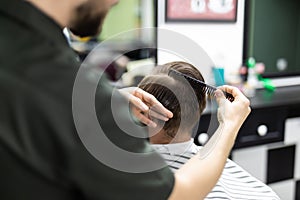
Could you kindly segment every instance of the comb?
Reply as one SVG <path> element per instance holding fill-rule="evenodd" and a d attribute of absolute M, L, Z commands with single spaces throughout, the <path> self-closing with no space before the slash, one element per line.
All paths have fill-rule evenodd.
<path fill-rule="evenodd" d="M 202 81 L 196 79 L 180 72 L 173 69 L 170 69 L 169 73 L 168 74 L 169 76 L 173 76 L 174 75 L 178 77 L 178 76 L 183 77 L 193 86 L 196 86 L 203 91 L 209 96 L 214 96 L 214 92 L 218 89 L 215 87 L 207 84 Z M 232 102 L 233 100 L 234 102 L 234 96 L 233 98 L 232 94 L 228 93 L 224 91 L 223 92 L 224 94 L 227 99 Z"/>

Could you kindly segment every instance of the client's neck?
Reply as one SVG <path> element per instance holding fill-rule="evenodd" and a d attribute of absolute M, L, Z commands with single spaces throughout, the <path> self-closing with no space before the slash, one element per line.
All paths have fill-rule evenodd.
<path fill-rule="evenodd" d="M 150 143 L 155 144 L 164 144 L 179 143 L 186 142 L 191 140 L 191 135 L 188 133 L 182 133 L 176 134 L 176 136 L 175 138 L 171 137 L 163 131 L 158 132 L 160 133 L 155 134 L 150 137 Z"/>

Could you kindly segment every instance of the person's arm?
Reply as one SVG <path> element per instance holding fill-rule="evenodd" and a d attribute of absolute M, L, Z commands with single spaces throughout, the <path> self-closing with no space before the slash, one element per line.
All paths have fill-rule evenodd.
<path fill-rule="evenodd" d="M 219 126 L 214 135 L 198 154 L 192 158 L 175 173 L 175 184 L 172 192 L 169 198 L 170 200 L 183 199 L 187 199 L 191 200 L 196 199 L 203 199 L 211 190 L 217 182 L 225 165 L 226 161 L 235 141 L 238 132 L 245 119 L 246 119 L 251 110 L 249 106 L 250 104 L 249 100 L 236 88 L 228 86 L 222 86 L 221 90 L 231 93 L 235 99 L 232 103 L 226 99 L 221 91 L 216 91 L 216 99 L 219 106 L 218 113 Z"/>
<path fill-rule="evenodd" d="M 152 120 L 150 120 L 154 118 L 166 121 L 173 117 L 173 113 L 168 110 L 152 95 L 146 92 L 139 88 L 135 87 L 127 87 L 129 88 L 125 88 L 119 89 L 120 93 L 127 98 L 131 105 L 131 110 L 135 117 L 143 123 L 151 127 L 155 127 L 156 123 Z"/>

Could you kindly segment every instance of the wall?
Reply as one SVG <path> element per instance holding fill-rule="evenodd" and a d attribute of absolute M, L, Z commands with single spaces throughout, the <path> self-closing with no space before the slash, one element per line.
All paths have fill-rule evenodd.
<path fill-rule="evenodd" d="M 108 39 L 114 36 L 118 35 L 118 38 L 113 39 L 122 39 L 126 41 L 135 40 L 141 40 L 146 43 L 153 43 L 155 40 L 155 29 L 149 31 L 149 29 L 142 29 L 145 28 L 154 27 L 154 17 L 155 19 L 154 12 L 154 0 L 127 0 L 125 1 L 121 1 L 111 9 L 106 18 L 103 25 L 103 29 L 101 34 L 99 37 L 100 40 Z M 123 32 L 127 32 L 128 31 L 133 31 L 128 34 L 117 35 Z"/>
<path fill-rule="evenodd" d="M 139 13 L 140 0 L 128 0 L 124 1 L 121 1 L 111 9 L 106 18 L 104 22 L 102 31 L 100 37 L 99 35 L 100 40 L 108 39 L 109 38 L 117 34 L 134 29 L 139 28 L 140 26 L 140 11 Z M 138 37 L 138 35 L 123 34 L 122 37 L 123 40 L 133 39 Z M 128 38 L 123 38 L 123 37 L 127 37 Z"/>
<path fill-rule="evenodd" d="M 165 1 L 161 0 L 158 0 L 158 28 L 166 29 L 171 30 L 188 37 L 202 47 L 203 49 L 208 55 L 212 60 L 214 64 L 225 68 L 225 79 L 228 80 L 231 74 L 237 71 L 242 63 L 243 43 L 244 14 L 245 0 L 238 0 L 237 21 L 234 23 L 187 23 L 174 23 L 176 22 L 168 23 L 165 22 Z M 177 56 L 173 55 L 163 51 L 158 51 L 158 64 L 162 64 L 166 62 L 175 60 L 182 59 Z M 210 66 L 201 67 L 201 71 L 204 76 L 206 80 L 210 78 Z M 160 48 L 160 43 L 165 40 L 169 39 L 158 33 L 158 48 Z M 190 49 L 191 53 L 194 49 Z M 177 40 L 172 42 L 178 42 Z"/>

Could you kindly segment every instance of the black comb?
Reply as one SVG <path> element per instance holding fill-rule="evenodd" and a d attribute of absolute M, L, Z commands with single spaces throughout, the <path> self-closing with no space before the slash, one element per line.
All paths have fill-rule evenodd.
<path fill-rule="evenodd" d="M 170 69 L 169 73 L 168 74 L 169 76 L 176 75 L 174 76 L 179 76 L 183 77 L 193 86 L 197 85 L 198 87 L 199 88 L 205 92 L 208 96 L 214 96 L 214 92 L 218 89 L 216 87 L 209 85 L 201 81 L 187 75 L 173 69 Z M 233 98 L 232 94 L 228 93 L 224 91 L 223 92 L 224 94 L 227 99 L 232 102 L 233 100 L 234 102 L 234 96 Z"/>

